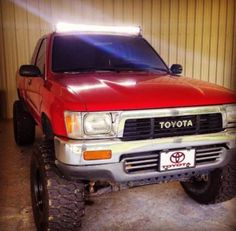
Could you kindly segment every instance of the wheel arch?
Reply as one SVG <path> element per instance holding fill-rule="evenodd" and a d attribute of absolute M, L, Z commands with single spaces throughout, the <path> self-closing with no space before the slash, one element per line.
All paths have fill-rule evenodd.
<path fill-rule="evenodd" d="M 54 135 L 54 133 L 51 121 L 50 120 L 46 113 L 42 112 L 41 115 L 41 122 L 42 130 L 44 134 L 47 137 L 45 138 L 52 139 L 53 139 Z"/>

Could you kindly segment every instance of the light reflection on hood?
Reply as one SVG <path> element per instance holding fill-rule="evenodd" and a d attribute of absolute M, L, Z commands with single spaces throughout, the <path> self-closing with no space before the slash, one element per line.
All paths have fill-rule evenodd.
<path fill-rule="evenodd" d="M 90 90 L 94 89 L 106 88 L 109 83 L 112 84 L 123 86 L 134 86 L 136 85 L 136 81 L 132 80 L 128 80 L 119 82 L 115 82 L 106 80 L 100 80 L 100 83 L 91 85 L 87 84 L 78 86 L 79 85 L 68 85 L 67 87 L 70 92 L 74 93 L 78 93 L 82 91 Z"/>

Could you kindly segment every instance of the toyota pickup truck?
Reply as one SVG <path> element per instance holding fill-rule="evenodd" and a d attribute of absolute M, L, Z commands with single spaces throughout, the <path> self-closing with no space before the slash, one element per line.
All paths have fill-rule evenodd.
<path fill-rule="evenodd" d="M 213 84 L 181 76 L 182 66 L 175 63 L 169 68 L 158 54 L 142 36 L 139 27 L 119 27 L 65 24 L 59 23 L 55 31 L 39 39 L 29 65 L 22 65 L 17 73 L 17 90 L 19 98 L 13 105 L 14 137 L 17 145 L 31 145 L 35 139 L 35 127 L 39 125 L 44 135 L 41 144 L 35 149 L 31 163 L 31 191 L 34 219 L 38 230 L 79 230 L 84 213 L 85 199 L 91 196 L 127 188 L 162 182 L 179 181 L 188 195 L 199 203 L 208 204 L 222 202 L 234 198 L 236 194 L 236 96 L 235 92 Z"/>

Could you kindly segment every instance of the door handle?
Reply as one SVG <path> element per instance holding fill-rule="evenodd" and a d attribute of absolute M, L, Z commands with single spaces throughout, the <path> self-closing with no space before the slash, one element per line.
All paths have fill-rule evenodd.
<path fill-rule="evenodd" d="M 32 81 L 32 79 L 28 79 L 28 85 L 31 85 Z"/>

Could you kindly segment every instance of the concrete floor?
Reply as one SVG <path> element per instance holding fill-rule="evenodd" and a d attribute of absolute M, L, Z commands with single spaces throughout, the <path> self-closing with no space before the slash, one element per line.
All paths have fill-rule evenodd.
<path fill-rule="evenodd" d="M 184 192 L 178 182 L 165 184 L 146 186 L 104 195 L 93 199 L 94 204 L 86 207 L 86 215 L 83 222 L 83 231 L 90 231 L 101 230 L 110 231 L 133 230 L 137 231 L 150 230 L 169 230 L 216 231 L 236 231 L 236 198 L 230 201 L 220 204 L 208 206 L 199 205 L 189 198 Z M 16 230 L 27 231 L 34 231 L 35 228 L 32 216 L 29 180 L 29 166 L 32 147 L 18 148 L 14 142 L 12 128 L 12 120 L 0 121 L 0 224 L 0 231 L 12 231 Z M 37 134 L 38 140 L 40 140 L 40 134 Z"/>

